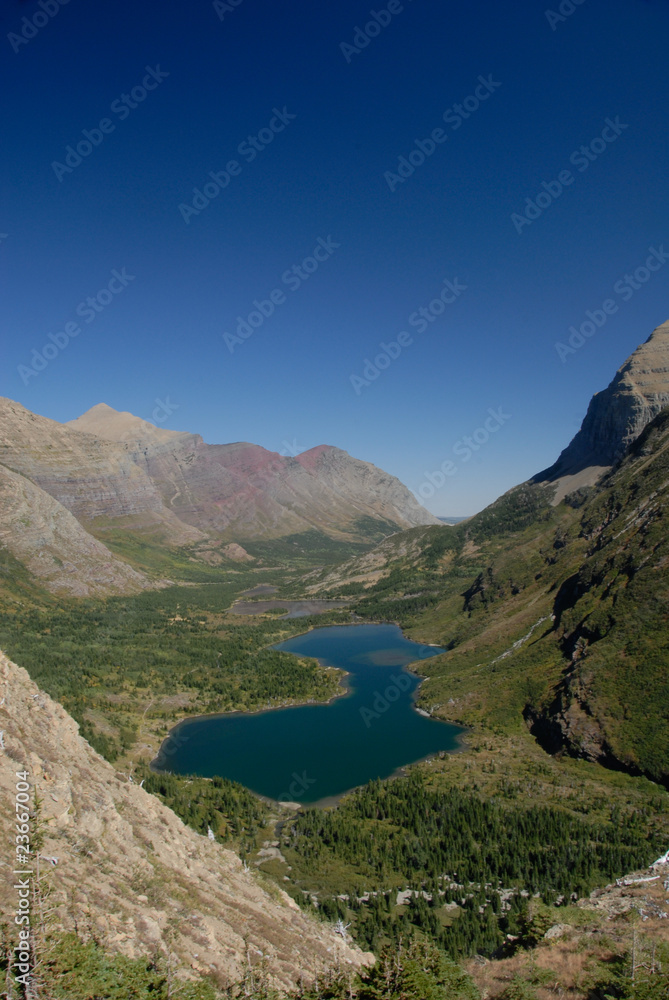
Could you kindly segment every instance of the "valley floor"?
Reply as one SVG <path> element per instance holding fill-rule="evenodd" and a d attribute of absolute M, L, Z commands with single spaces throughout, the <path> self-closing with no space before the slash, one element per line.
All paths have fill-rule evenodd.
<path fill-rule="evenodd" d="M 450 901 L 436 915 L 414 914 L 409 893 L 421 895 L 430 888 L 418 860 L 414 874 L 402 869 L 373 878 L 364 859 L 325 854 L 316 865 L 289 837 L 303 811 L 261 801 L 232 783 L 179 779 L 163 787 L 147 768 L 169 730 L 185 715 L 260 709 L 332 698 L 341 676 L 310 661 L 268 652 L 267 646 L 313 627 L 352 621 L 352 611 L 344 609 L 304 619 L 280 620 L 275 614 L 243 615 L 227 613 L 233 599 L 265 578 L 248 572 L 231 585 L 190 586 L 86 605 L 9 605 L 0 620 L 0 645 L 77 718 L 87 739 L 112 761 L 118 778 L 141 781 L 196 830 L 234 848 L 259 878 L 289 893 L 300 907 L 321 921 L 342 920 L 362 946 L 378 952 L 397 946 L 397 932 L 424 941 L 431 920 L 444 929 L 475 919 L 472 906 Z M 632 951 L 642 976 L 649 965 L 669 969 L 669 902 L 664 884 L 669 872 L 653 883 L 617 887 L 559 905 L 526 891 L 524 908 L 515 914 L 503 948 L 492 920 L 493 895 L 472 881 L 462 898 L 483 899 L 481 919 L 490 922 L 489 951 L 473 936 L 457 955 L 483 996 L 511 1000 L 549 1000 L 558 995 L 580 1000 L 602 997 L 605 986 L 615 996 L 646 1000 L 645 994 L 625 992 Z M 655 782 L 565 754 L 546 754 L 520 716 L 512 726 L 473 720 L 460 753 L 443 755 L 409 768 L 409 776 L 419 774 L 429 795 L 475 797 L 516 817 L 538 806 L 612 836 L 618 824 L 635 823 L 646 864 L 669 846 L 669 793 Z M 408 630 L 413 638 L 435 642 L 443 638 L 428 617 Z M 374 915 L 369 901 L 388 896 L 388 920 Z M 356 894 L 368 902 L 352 908 L 345 902 Z M 512 648 L 501 631 L 499 649 Z M 516 636 L 529 631 L 519 619 Z M 283 574 L 276 573 L 270 581 L 281 585 Z M 618 867 L 615 877 L 623 877 L 629 869 Z"/>

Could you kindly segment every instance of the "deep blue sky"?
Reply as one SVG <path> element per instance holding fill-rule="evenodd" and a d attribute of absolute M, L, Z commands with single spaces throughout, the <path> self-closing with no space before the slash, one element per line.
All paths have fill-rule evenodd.
<path fill-rule="evenodd" d="M 160 398 L 178 407 L 161 422 L 167 428 L 200 432 L 208 442 L 252 441 L 275 451 L 332 443 L 397 475 L 415 491 L 449 458 L 457 470 L 427 503 L 438 515 L 470 514 L 554 460 L 581 423 L 591 393 L 603 388 L 630 352 L 669 316 L 666 265 L 624 302 L 614 283 L 644 264 L 651 246 L 669 248 L 669 77 L 669 3 L 659 0 L 586 0 L 552 30 L 545 13 L 549 0 L 446 2 L 410 0 L 350 63 L 339 47 L 388 3 L 244 0 L 220 18 L 211 2 L 131 3 L 125 0 L 70 1 L 16 53 L 7 36 L 42 9 L 34 0 L 6 0 L 0 7 L 0 66 L 4 104 L 0 246 L 4 359 L 0 392 L 57 421 L 71 419 L 99 401 L 150 419 Z M 561 362 L 554 345 L 610 297 L 620 308 L 581 348 Z M 258 330 L 231 353 L 222 337 L 277 287 L 287 296 Z M 510 217 L 567 168 L 575 181 L 519 235 Z M 384 175 L 439 126 L 449 138 L 393 192 Z M 185 222 L 178 208 L 233 158 L 242 169 L 200 214 Z M 414 339 L 379 377 L 356 393 L 350 379 L 404 329 Z M 106 117 L 116 128 L 60 182 L 52 165 Z M 467 288 L 424 333 L 407 325 L 410 314 L 437 297 L 447 277 Z M 329 237 L 340 245 L 296 291 L 281 282 L 281 275 Z M 468 463 L 452 449 L 500 406 L 510 417 Z M 123 268 L 135 278 L 89 324 L 75 310 Z M 18 372 L 68 321 L 82 330 L 36 377 Z M 441 116 L 476 90 L 479 75 L 501 84 L 456 131 Z M 237 149 L 285 107 L 295 117 L 251 163 Z M 581 173 L 571 153 L 600 136 L 608 117 L 629 126 Z M 157 66 L 169 75 L 124 119 L 110 107 Z"/>

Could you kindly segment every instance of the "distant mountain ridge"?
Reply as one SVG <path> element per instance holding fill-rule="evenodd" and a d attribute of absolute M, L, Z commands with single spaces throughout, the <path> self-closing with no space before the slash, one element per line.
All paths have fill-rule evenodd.
<path fill-rule="evenodd" d="M 158 487 L 166 507 L 182 521 L 202 531 L 221 533 L 231 540 L 280 536 L 316 528 L 334 537 L 357 539 L 362 535 L 355 521 L 367 517 L 388 522 L 386 532 L 420 524 L 436 523 L 437 519 L 426 511 L 399 480 L 333 446 L 321 445 L 294 458 L 283 456 L 248 442 L 207 445 L 199 435 L 161 430 L 146 422 L 100 404 L 67 425 L 107 440 L 126 443 L 134 461 Z"/>
<path fill-rule="evenodd" d="M 209 445 L 197 434 L 167 430 L 101 403 L 66 425 L 37 415 L 9 399 L 0 399 L 0 461 L 7 473 L 3 480 L 5 502 L 0 510 L 0 540 L 19 561 L 26 561 L 25 538 L 31 537 L 31 570 L 52 590 L 86 595 L 132 591 L 151 585 L 144 574 L 131 570 L 104 545 L 111 531 L 166 547 L 209 548 L 220 543 L 224 559 L 231 545 L 315 532 L 334 540 L 357 543 L 373 541 L 409 526 L 438 523 L 397 479 L 339 449 L 324 444 L 296 458 L 285 457 L 249 443 Z M 19 492 L 23 530 L 15 530 Z"/>

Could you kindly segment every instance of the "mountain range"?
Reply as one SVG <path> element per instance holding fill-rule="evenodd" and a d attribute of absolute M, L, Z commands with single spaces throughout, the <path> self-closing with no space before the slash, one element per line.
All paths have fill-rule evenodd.
<path fill-rule="evenodd" d="M 253 559 L 244 547 L 247 543 L 290 537 L 294 542 L 324 540 L 343 546 L 362 546 L 410 526 L 439 523 L 395 477 L 334 447 L 321 445 L 295 457 L 286 457 L 249 443 L 207 445 L 199 435 L 166 430 L 101 403 L 67 425 L 39 416 L 8 399 L 0 399 L 0 543 L 51 591 L 81 596 L 129 593 L 161 584 L 142 561 L 142 550 L 157 549 L 163 553 L 187 550 L 189 560 L 217 564 Z"/>

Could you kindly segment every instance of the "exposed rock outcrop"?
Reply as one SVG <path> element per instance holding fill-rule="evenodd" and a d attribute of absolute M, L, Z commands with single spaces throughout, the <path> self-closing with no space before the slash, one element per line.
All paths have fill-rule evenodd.
<path fill-rule="evenodd" d="M 553 754 L 566 751 L 575 756 L 598 763 L 615 770 L 623 770 L 639 775 L 641 771 L 629 763 L 624 764 L 617 759 L 608 743 L 606 735 L 590 704 L 590 696 L 582 679 L 575 672 L 568 674 L 551 702 L 541 713 L 526 709 L 525 719 L 532 733 L 547 752 Z"/>
<path fill-rule="evenodd" d="M 534 482 L 565 480 L 570 491 L 594 483 L 606 469 L 610 467 L 623 456 L 630 445 L 669 402 L 669 321 L 655 329 L 648 339 L 636 349 L 618 371 L 607 388 L 593 396 L 581 428 L 553 465 L 535 477 Z M 562 488 L 560 497 L 567 491 Z"/>
<path fill-rule="evenodd" d="M 317 970 L 337 962 L 354 967 L 373 960 L 335 935 L 330 927 L 305 916 L 287 895 L 272 885 L 265 888 L 261 876 L 246 871 L 236 855 L 190 829 L 160 801 L 118 773 L 80 737 L 75 721 L 32 682 L 27 672 L 0 654 L 0 725 L 3 747 L 0 751 L 0 814 L 5 832 L 14 830 L 15 772 L 26 769 L 42 801 L 40 821 L 45 838 L 39 854 L 58 861 L 50 871 L 51 891 L 49 903 L 57 926 L 93 936 L 107 949 L 136 957 L 170 947 L 184 967 L 214 975 L 222 983 L 241 978 L 248 961 L 255 964 L 264 955 L 275 982 L 293 986 L 301 974 L 311 977 Z M 17 903 L 11 864 L 2 866 L 0 919 L 10 922 Z M 7 832 L 5 858 L 11 854 Z"/>
<path fill-rule="evenodd" d="M 230 543 L 223 548 L 222 552 L 225 557 L 236 562 L 252 562 L 256 560 L 241 546 L 236 543 Z"/>

